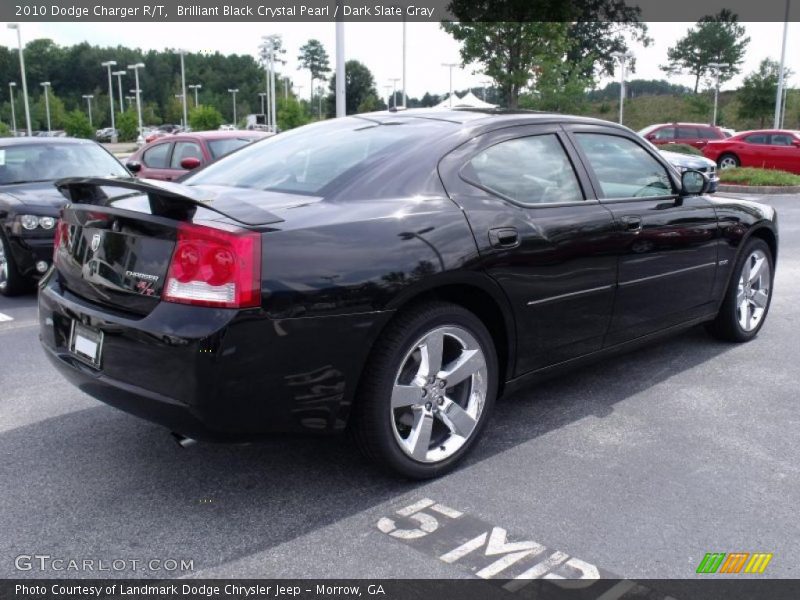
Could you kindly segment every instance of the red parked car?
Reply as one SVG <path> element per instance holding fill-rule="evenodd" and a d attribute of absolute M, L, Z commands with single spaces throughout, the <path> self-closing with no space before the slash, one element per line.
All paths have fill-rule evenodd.
<path fill-rule="evenodd" d="M 800 174 L 800 132 L 789 130 L 771 130 L 744 131 L 724 140 L 711 142 L 703 148 L 704 155 L 718 164 L 721 169 L 741 166 L 774 169 Z"/>
<path fill-rule="evenodd" d="M 271 135 L 270 133 L 254 131 L 209 131 L 195 133 L 177 134 L 159 138 L 139 149 L 127 159 L 126 167 L 138 177 L 170 181 L 182 176 L 187 172 L 223 156 L 248 144 Z"/>
<path fill-rule="evenodd" d="M 721 128 L 707 124 L 689 123 L 673 123 L 671 124 L 657 124 L 651 125 L 639 131 L 640 135 L 655 145 L 684 144 L 701 149 L 709 142 L 715 140 L 722 140 L 727 137 Z"/>

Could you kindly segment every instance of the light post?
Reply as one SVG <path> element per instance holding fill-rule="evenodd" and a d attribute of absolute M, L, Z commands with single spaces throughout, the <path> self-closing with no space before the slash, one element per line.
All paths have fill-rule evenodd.
<path fill-rule="evenodd" d="M 788 86 L 784 85 L 784 91 L 782 107 L 782 113 L 781 117 L 780 128 L 783 129 L 785 125 L 785 119 L 786 107 L 788 92 Z"/>
<path fill-rule="evenodd" d="M 268 67 L 268 78 L 267 85 L 269 118 L 268 122 L 273 132 L 277 132 L 276 111 L 275 71 L 276 49 L 279 47 L 281 38 L 275 34 L 262 37 L 263 42 L 262 47 L 265 53 L 265 57 Z"/>
<path fill-rule="evenodd" d="M 143 142 L 143 129 L 141 105 L 141 90 L 139 80 L 139 69 L 144 68 L 145 64 L 141 62 L 132 65 L 128 65 L 128 70 L 133 70 L 135 75 L 135 90 L 131 90 L 135 95 L 136 99 L 137 113 L 139 137 L 137 140 Z"/>
<path fill-rule="evenodd" d="M 187 104 L 186 91 L 185 68 L 185 56 L 186 50 L 180 48 L 179 52 L 180 56 L 181 74 L 181 86 L 182 84 L 181 94 L 183 118 L 183 127 L 188 128 L 188 117 Z"/>
<path fill-rule="evenodd" d="M 92 111 L 91 106 L 91 102 L 94 97 L 94 96 L 90 94 L 88 95 L 83 95 L 82 98 L 86 100 L 87 100 L 88 109 L 88 115 L 90 127 L 93 127 Z"/>
<path fill-rule="evenodd" d="M 195 102 L 194 105 L 196 109 L 199 105 L 198 96 L 198 91 L 202 88 L 202 84 L 191 84 L 187 86 L 187 87 L 194 90 L 194 98 Z"/>
<path fill-rule="evenodd" d="M 263 92 L 258 93 L 261 103 L 261 114 L 265 116 L 265 100 L 266 94 L 267 93 Z"/>
<path fill-rule="evenodd" d="M 126 70 L 113 71 L 111 74 L 117 76 L 118 82 L 119 106 L 120 112 L 124 112 L 125 108 L 123 101 L 123 94 L 121 81 L 121 77 L 126 74 Z"/>
<path fill-rule="evenodd" d="M 633 54 L 628 52 L 613 52 L 611 55 L 620 63 L 620 96 L 619 119 L 619 124 L 623 123 L 624 110 L 625 88 L 626 70 L 627 62 L 633 58 Z"/>
<path fill-rule="evenodd" d="M 126 95 L 125 98 L 127 100 L 128 104 L 128 108 L 130 108 L 133 103 L 134 99 L 135 101 L 135 96 Z M 133 90 L 130 91 L 133 92 Z"/>
<path fill-rule="evenodd" d="M 397 104 L 396 87 L 397 82 L 401 80 L 400 78 L 390 78 L 389 81 L 392 82 L 392 102 L 395 109 L 397 108 Z"/>
<path fill-rule="evenodd" d="M 319 118 L 321 121 L 322 115 L 322 100 L 324 91 L 324 87 L 322 86 L 318 86 L 317 90 L 318 100 L 318 112 Z"/>
<path fill-rule="evenodd" d="M 19 59 L 24 102 L 27 131 L 27 135 L 32 137 L 32 131 L 30 113 L 28 93 L 24 60 L 23 46 L 21 40 L 21 34 L 19 24 L 15 23 L 10 23 L 6 26 L 10 29 L 14 29 L 17 31 Z"/>
<path fill-rule="evenodd" d="M 110 110 L 112 134 L 111 138 L 112 144 L 117 141 L 115 122 L 114 105 L 113 94 L 112 71 L 111 67 L 116 66 L 117 62 L 113 60 L 109 60 L 101 63 L 101 66 L 107 67 Z"/>
<path fill-rule="evenodd" d="M 406 91 L 407 87 L 406 80 L 406 49 L 407 45 L 406 40 L 406 25 L 405 12 L 403 13 L 402 32 L 402 108 L 407 109 L 407 96 Z"/>
<path fill-rule="evenodd" d="M 183 94 L 176 94 L 173 96 L 177 99 L 181 100 L 184 104 L 185 106 L 185 98 Z M 188 122 L 187 121 L 186 122 L 182 116 L 181 118 L 181 128 L 185 130 L 188 126 Z"/>
<path fill-rule="evenodd" d="M 712 125 L 716 126 L 718 109 L 718 99 L 720 84 L 721 71 L 730 67 L 730 63 L 722 63 L 712 62 L 707 65 L 714 71 L 715 81 L 715 87 L 713 111 Z"/>
<path fill-rule="evenodd" d="M 346 100 L 345 45 L 344 22 L 341 18 L 336 21 L 336 73 L 335 96 L 335 112 L 337 118 L 346 117 Z M 342 3 L 337 0 L 337 5 Z"/>
<path fill-rule="evenodd" d="M 494 82 L 491 80 L 483 80 L 482 82 L 481 80 L 483 101 L 486 102 L 486 85 Z"/>
<path fill-rule="evenodd" d="M 459 65 L 456 63 L 442 63 L 442 66 L 449 68 L 449 106 L 452 107 L 453 105 L 453 93 L 452 76 L 452 72 L 454 67 Z"/>
<path fill-rule="evenodd" d="M 386 91 L 387 97 L 387 109 L 389 109 L 391 104 L 391 100 L 390 93 L 392 89 L 393 85 L 387 84 L 383 86 Z"/>
<path fill-rule="evenodd" d="M 16 82 L 9 82 L 9 87 L 10 99 L 12 118 L 12 129 L 15 138 L 17 136 L 17 132 L 15 111 L 14 96 L 13 91 L 16 86 Z"/>
<path fill-rule="evenodd" d="M 46 108 L 47 130 L 49 136 L 51 133 L 51 122 L 49 104 L 49 94 L 48 92 L 52 82 L 47 81 L 40 84 L 44 89 L 45 101 Z"/>
<path fill-rule="evenodd" d="M 774 128 L 777 129 L 779 128 L 782 112 L 782 107 L 783 93 L 785 74 L 785 58 L 787 39 L 790 5 L 790 0 L 786 0 L 785 17 L 782 44 L 781 57 L 779 69 L 779 77 L 776 98 L 774 121 Z"/>
<path fill-rule="evenodd" d="M 238 93 L 238 88 L 232 88 L 234 89 L 228 88 L 228 92 L 232 94 L 233 114 L 233 124 L 234 128 L 237 128 L 236 109 L 236 93 Z"/>
<path fill-rule="evenodd" d="M 285 100 L 288 100 L 289 84 L 290 80 L 288 75 L 284 77 L 284 96 Z"/>

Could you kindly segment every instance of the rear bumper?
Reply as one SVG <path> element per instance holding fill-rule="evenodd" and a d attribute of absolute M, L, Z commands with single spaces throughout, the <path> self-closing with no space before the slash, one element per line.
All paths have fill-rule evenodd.
<path fill-rule="evenodd" d="M 273 432 L 333 432 L 344 429 L 361 369 L 376 331 L 392 314 L 383 312 L 331 317 L 271 320 L 258 309 L 243 311 L 189 306 L 162 302 L 145 318 L 119 314 L 82 300 L 64 291 L 51 275 L 39 291 L 40 340 L 51 362 L 76 387 L 107 404 L 195 439 L 218 441 L 254 439 Z M 89 366 L 68 351 L 69 332 L 73 320 L 102 331 L 104 335 L 100 369 Z"/>

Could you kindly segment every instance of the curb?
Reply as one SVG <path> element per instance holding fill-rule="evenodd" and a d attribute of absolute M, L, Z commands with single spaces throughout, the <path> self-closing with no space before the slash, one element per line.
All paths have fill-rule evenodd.
<path fill-rule="evenodd" d="M 753 194 L 795 194 L 800 193 L 800 185 L 786 186 L 755 186 L 720 184 L 717 189 L 718 192 L 740 193 Z"/>

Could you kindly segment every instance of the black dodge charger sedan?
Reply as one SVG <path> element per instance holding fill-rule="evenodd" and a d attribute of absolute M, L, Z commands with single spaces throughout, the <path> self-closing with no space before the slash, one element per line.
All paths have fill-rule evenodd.
<path fill-rule="evenodd" d="M 744 342 L 758 334 L 769 308 L 778 241 L 776 212 L 761 204 L 704 195 L 706 176 L 688 169 L 680 177 L 656 150 L 628 129 L 603 121 L 535 113 L 427 110 L 360 115 L 307 126 L 258 142 L 195 173 L 181 183 L 74 178 L 57 182 L 69 200 L 57 229 L 55 264 L 39 286 L 40 337 L 49 358 L 70 381 L 92 396 L 193 439 L 242 440 L 280 431 L 351 432 L 367 456 L 406 476 L 420 479 L 444 473 L 465 456 L 484 430 L 496 397 L 540 377 L 701 322 L 725 341 Z M 127 191 L 112 199 L 102 189 L 113 183 Z"/>
<path fill-rule="evenodd" d="M 0 294 L 13 295 L 35 288 L 31 283 L 49 269 L 52 260 L 55 225 L 61 208 L 66 202 L 64 197 L 53 184 L 55 180 L 68 176 L 107 176 L 126 177 L 130 175 L 118 160 L 95 142 L 69 138 L 0 138 Z"/>

